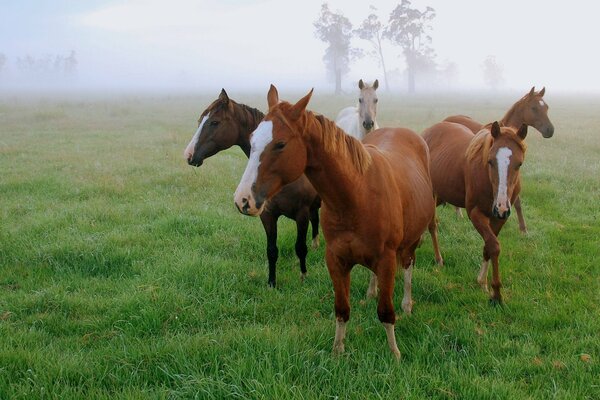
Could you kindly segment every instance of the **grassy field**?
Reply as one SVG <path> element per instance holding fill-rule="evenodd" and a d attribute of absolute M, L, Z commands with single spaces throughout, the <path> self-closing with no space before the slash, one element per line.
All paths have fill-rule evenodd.
<path fill-rule="evenodd" d="M 529 235 L 520 235 L 514 214 L 502 231 L 500 263 L 505 307 L 491 307 L 475 282 L 483 242 L 467 220 L 458 219 L 450 207 L 440 208 L 440 244 L 447 264 L 442 270 L 435 266 L 430 239 L 419 249 L 413 282 L 414 310 L 411 318 L 401 314 L 401 277 L 396 289 L 397 337 L 403 359 L 399 364 L 391 358 L 376 312 L 376 301 L 364 301 L 369 274 L 362 266 L 354 269 L 351 297 L 352 311 L 344 356 L 331 356 L 334 330 L 333 289 L 324 262 L 324 246 L 308 253 L 308 278 L 302 285 L 294 252 L 295 225 L 280 219 L 278 289 L 267 289 L 266 240 L 259 220 L 240 215 L 231 199 L 247 160 L 237 147 L 209 159 L 199 170 L 186 166 L 181 153 L 194 132 L 197 117 L 214 97 L 125 96 L 121 98 L 0 98 L 0 399 L 73 398 L 326 399 L 394 398 L 485 399 L 600 399 L 600 98 L 547 97 L 556 132 L 550 141 L 530 129 L 522 198 Z M 468 113 L 485 122 L 500 117 L 519 95 L 498 98 L 452 97 L 419 97 L 408 99 L 380 95 L 380 126 L 405 126 L 419 131 L 453 113 Z M 355 102 L 352 97 L 333 98 L 316 93 L 309 107 L 332 118 L 341 107 Z M 238 95 L 231 89 L 231 98 L 265 109 L 265 95 Z M 301 95 L 281 93 L 283 98 L 297 100 Z"/>

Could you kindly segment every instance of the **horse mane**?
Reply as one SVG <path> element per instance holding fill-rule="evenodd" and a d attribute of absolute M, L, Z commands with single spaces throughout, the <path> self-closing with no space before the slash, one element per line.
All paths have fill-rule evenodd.
<path fill-rule="evenodd" d="M 313 118 L 316 124 L 320 126 L 321 137 L 324 149 L 328 153 L 345 157 L 351 162 L 360 174 L 364 174 L 368 169 L 371 164 L 372 160 L 371 156 L 362 143 L 355 138 L 347 134 L 332 121 L 321 115 L 307 111 L 308 119 Z"/>
<path fill-rule="evenodd" d="M 482 128 L 471 140 L 466 150 L 465 155 L 468 161 L 472 162 L 479 156 L 481 156 L 481 161 L 484 167 L 486 165 L 493 142 L 493 138 L 490 131 L 492 123 L 489 123 Z M 525 154 L 527 148 L 525 141 L 519 139 L 517 135 L 516 130 L 510 127 L 504 127 L 502 134 L 507 136 L 517 144 Z"/>
<path fill-rule="evenodd" d="M 256 128 L 256 127 L 264 117 L 264 113 L 257 109 L 230 99 L 226 102 L 220 99 L 217 99 L 212 102 L 201 117 L 209 113 L 213 113 L 221 110 L 225 110 L 232 105 L 231 110 L 236 118 L 240 123 L 248 128 Z"/>

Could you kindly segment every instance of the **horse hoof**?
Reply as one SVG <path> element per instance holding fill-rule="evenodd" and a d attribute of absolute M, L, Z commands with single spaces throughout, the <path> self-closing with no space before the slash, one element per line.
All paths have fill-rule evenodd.
<path fill-rule="evenodd" d="M 438 258 L 440 259 L 436 259 L 436 261 L 439 267 L 443 267 L 444 266 L 444 262 L 442 258 Z"/>
<path fill-rule="evenodd" d="M 300 277 L 301 283 L 304 283 L 305 279 L 306 279 L 307 273 L 301 273 Z"/>
<path fill-rule="evenodd" d="M 396 362 L 399 362 L 401 359 L 401 354 L 399 350 L 397 348 L 394 352 L 393 350 L 392 353 Z"/>
<path fill-rule="evenodd" d="M 502 306 L 502 299 L 500 298 L 490 298 L 489 301 L 489 305 L 494 307 L 498 306 Z"/>
<path fill-rule="evenodd" d="M 528 232 L 527 228 L 520 228 L 520 230 L 521 234 L 526 235 L 528 234 Z"/>
<path fill-rule="evenodd" d="M 274 281 L 271 282 L 270 280 L 268 283 L 268 287 L 269 289 L 273 289 L 277 286 L 276 285 Z"/>
<path fill-rule="evenodd" d="M 319 248 L 320 244 L 319 238 L 317 235 L 312 241 L 312 242 L 311 246 L 313 250 L 315 250 Z"/>
<path fill-rule="evenodd" d="M 342 355 L 345 351 L 345 347 L 343 343 L 339 344 L 334 344 L 333 349 L 333 354 L 337 356 L 338 356 Z"/>

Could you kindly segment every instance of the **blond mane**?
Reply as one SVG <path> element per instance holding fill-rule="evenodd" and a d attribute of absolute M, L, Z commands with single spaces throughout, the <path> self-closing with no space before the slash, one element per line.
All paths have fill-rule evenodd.
<path fill-rule="evenodd" d="M 363 174 L 367 171 L 371 164 L 372 160 L 371 156 L 361 142 L 347 134 L 332 121 L 319 114 L 319 115 L 307 110 L 304 116 L 305 120 L 303 123 L 307 128 L 300 133 L 306 135 L 309 130 L 320 134 L 322 144 L 325 151 L 330 154 L 343 157 L 350 161 L 359 173 Z M 281 114 L 282 121 L 294 132 L 286 118 Z M 289 104 L 281 103 L 277 105 L 285 110 Z M 314 129 L 307 129 L 311 124 L 314 125 Z"/>
<path fill-rule="evenodd" d="M 472 162 L 480 155 L 483 166 L 485 166 L 489 157 L 489 153 L 493 143 L 493 138 L 490 131 L 491 124 L 488 124 L 481 129 L 473 138 L 470 142 L 466 150 L 465 155 L 468 161 Z M 501 127 L 502 135 L 508 137 L 516 143 L 525 154 L 527 148 L 525 141 L 519 139 L 515 129 L 508 127 Z"/>

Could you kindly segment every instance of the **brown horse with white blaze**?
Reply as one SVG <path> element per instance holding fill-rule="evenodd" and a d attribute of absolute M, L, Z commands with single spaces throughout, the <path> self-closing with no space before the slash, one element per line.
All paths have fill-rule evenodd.
<path fill-rule="evenodd" d="M 250 157 L 250 136 L 265 116 L 261 111 L 230 99 L 223 88 L 219 96 L 199 117 L 197 131 L 183 153 L 189 165 L 198 167 L 202 165 L 204 160 L 219 152 L 236 145 L 240 147 L 246 155 Z M 307 273 L 306 266 L 306 259 L 307 253 L 306 238 L 309 221 L 312 225 L 313 248 L 318 247 L 319 241 L 318 234 L 320 201 L 315 190 L 305 176 L 301 176 L 299 179 L 287 185 L 275 196 L 271 200 L 260 218 L 267 237 L 267 255 L 269 267 L 268 285 L 272 287 L 276 287 L 276 265 L 278 257 L 277 238 L 277 226 L 278 218 L 282 215 L 295 221 L 297 228 L 295 251 L 300 263 L 302 281 Z"/>
<path fill-rule="evenodd" d="M 538 93 L 533 86 L 530 91 L 513 105 L 499 122 L 501 126 L 506 126 L 518 129 L 524 124 L 533 127 L 541 133 L 544 138 L 551 138 L 554 133 L 554 127 L 548 116 L 549 105 L 542 99 L 545 94 L 545 86 Z M 478 133 L 485 125 L 465 115 L 455 115 L 447 117 L 444 121 L 458 123 L 463 125 L 470 129 L 474 134 Z M 523 234 L 527 232 L 527 227 L 523 216 L 520 198 L 520 195 L 513 203 L 518 217 L 520 230 Z M 459 207 L 456 211 L 460 213 Z"/>
<path fill-rule="evenodd" d="M 266 201 L 278 192 L 282 186 L 305 173 L 322 199 L 322 226 L 326 244 L 326 261 L 335 292 L 336 331 L 333 352 L 343 352 L 346 327 L 350 314 L 350 272 L 355 264 L 364 265 L 374 273 L 380 291 L 377 310 L 378 316 L 386 331 L 389 348 L 396 357 L 400 357 L 394 333 L 395 315 L 393 297 L 396 270 L 398 266 L 404 269 L 404 294 L 401 308 L 410 315 L 412 309 L 412 272 L 416 250 L 422 234 L 434 216 L 435 207 L 429 171 L 429 156 L 426 144 L 420 136 L 407 129 L 380 129 L 371 133 L 361 142 L 346 134 L 330 120 L 305 110 L 313 91 L 293 105 L 287 102 L 280 102 L 276 88 L 272 84 L 268 94 L 269 112 L 252 136 L 252 153 L 244 175 L 235 193 L 235 202 L 239 209 L 246 214 L 259 214 Z"/>
<path fill-rule="evenodd" d="M 488 264 L 491 259 L 493 269 L 492 292 L 491 300 L 495 303 L 501 303 L 499 264 L 500 244 L 497 237 L 510 213 L 511 205 L 520 193 L 520 168 L 524 160 L 526 148 L 524 140 L 527 133 L 527 125 L 523 125 L 518 131 L 508 127 L 500 127 L 499 122 L 494 122 L 489 129 L 482 129 L 475 137 L 465 125 L 448 122 L 441 122 L 425 130 L 423 136 L 429 147 L 431 158 L 431 177 L 437 204 L 449 203 L 457 207 L 465 208 L 472 223 L 484 240 L 483 259 L 478 281 L 483 290 L 487 292 L 487 280 Z M 437 223 L 434 218 L 429 228 L 432 235 L 435 254 L 440 264 L 441 258 L 437 241 Z"/>

